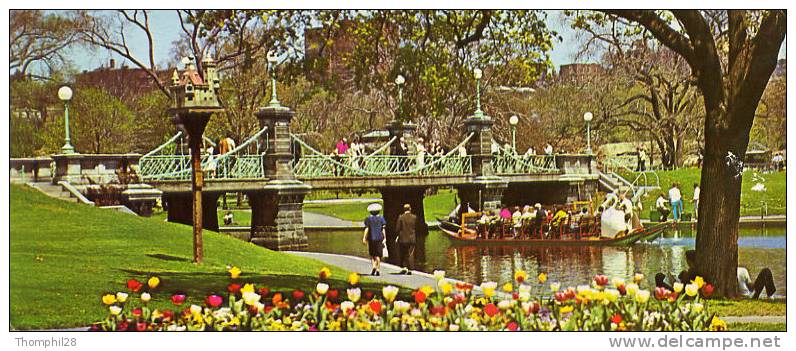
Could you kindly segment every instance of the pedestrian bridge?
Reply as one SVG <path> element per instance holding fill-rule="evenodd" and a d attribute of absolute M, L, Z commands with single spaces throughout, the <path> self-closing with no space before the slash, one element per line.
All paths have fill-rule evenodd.
<path fill-rule="evenodd" d="M 297 179 L 317 189 L 355 189 L 411 186 L 418 187 L 452 186 L 469 184 L 476 180 L 477 175 L 473 173 L 473 156 L 460 152 L 474 136 L 470 134 L 444 155 L 391 155 L 386 153 L 399 138 L 395 137 L 369 154 L 360 156 L 338 156 L 323 153 L 294 134 L 289 134 L 293 145 L 301 148 L 300 157 L 293 156 L 290 166 Z M 271 179 L 264 167 L 268 161 L 269 148 L 267 126 L 225 155 L 202 155 L 202 167 L 204 171 L 204 190 L 224 192 L 258 190 Z M 497 154 L 491 154 L 493 173 L 511 183 L 571 181 L 573 175 L 591 176 L 590 163 L 591 155 L 518 155 L 508 150 L 501 149 Z M 182 133 L 178 133 L 165 143 L 142 157 L 139 162 L 139 175 L 143 181 L 155 185 L 164 192 L 190 192 L 191 167 L 190 160 Z"/>

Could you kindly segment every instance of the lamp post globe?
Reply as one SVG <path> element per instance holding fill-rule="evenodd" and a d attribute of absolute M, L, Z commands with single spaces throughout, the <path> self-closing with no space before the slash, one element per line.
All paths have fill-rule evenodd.
<path fill-rule="evenodd" d="M 398 75 L 395 80 L 395 84 L 399 85 L 399 86 L 404 84 L 405 83 L 405 79 L 402 75 Z"/>
<path fill-rule="evenodd" d="M 65 86 L 60 87 L 57 93 L 58 97 L 64 104 L 64 110 L 65 132 L 65 143 L 61 149 L 63 154 L 72 154 L 76 153 L 73 146 L 71 144 L 70 136 L 69 119 L 68 102 L 72 99 L 73 93 L 72 89 L 68 86 L 64 85 Z"/>
<path fill-rule="evenodd" d="M 590 122 L 591 122 L 593 118 L 593 114 L 591 112 L 588 112 L 584 113 L 583 118 L 586 123 L 587 139 L 587 146 L 586 150 L 587 154 L 592 154 L 592 151 L 590 143 Z"/>
<path fill-rule="evenodd" d="M 519 120 L 518 116 L 514 115 L 512 115 L 509 119 L 509 123 L 511 127 L 512 137 L 512 150 L 515 154 L 517 153 L 516 148 L 516 129 L 519 122 Z"/>

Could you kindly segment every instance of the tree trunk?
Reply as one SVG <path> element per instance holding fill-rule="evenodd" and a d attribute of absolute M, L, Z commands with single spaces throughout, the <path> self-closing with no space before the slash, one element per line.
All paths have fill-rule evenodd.
<path fill-rule="evenodd" d="M 715 287 L 715 292 L 718 296 L 731 297 L 737 296 L 738 239 L 738 225 L 740 210 L 740 198 L 742 177 L 737 165 L 728 159 L 728 153 L 738 156 L 741 161 L 748 143 L 748 137 L 744 140 L 736 128 L 722 128 L 715 124 L 705 123 L 705 152 L 701 177 L 701 188 L 696 241 L 697 261 L 697 272 Z M 707 121 L 725 121 L 729 117 L 720 115 L 721 111 L 707 111 Z"/>

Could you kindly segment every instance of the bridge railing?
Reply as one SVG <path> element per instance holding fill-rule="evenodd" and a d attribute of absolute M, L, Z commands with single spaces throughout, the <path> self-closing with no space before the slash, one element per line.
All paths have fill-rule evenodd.
<path fill-rule="evenodd" d="M 419 175 L 429 176 L 436 175 L 459 175 L 470 174 L 472 169 L 472 162 L 469 156 L 458 155 L 458 148 L 466 143 L 472 137 L 472 133 L 459 145 L 444 155 L 429 155 L 425 154 L 408 156 L 386 155 L 348 156 L 326 155 L 313 148 L 296 136 L 292 136 L 308 153 L 293 164 L 293 170 L 297 177 L 302 178 L 337 177 L 373 177 Z"/>
<path fill-rule="evenodd" d="M 493 162 L 493 166 L 497 174 L 513 175 L 516 174 L 542 174 L 559 173 L 560 169 L 556 165 L 556 155 L 516 155 L 512 153 L 501 153 L 496 155 Z"/>
<path fill-rule="evenodd" d="M 263 155 L 267 149 L 267 128 L 263 128 L 244 142 L 226 154 L 220 155 L 214 155 L 202 154 L 201 159 L 201 164 L 204 171 L 204 178 L 209 180 L 242 179 L 260 178 L 264 177 L 263 166 Z M 176 135 L 160 146 L 142 157 L 139 162 L 139 174 L 143 180 L 189 180 L 191 176 L 191 157 L 187 154 L 182 154 L 183 149 L 175 147 L 182 144 L 181 133 L 177 133 Z M 260 140 L 264 135 L 266 142 L 261 145 Z"/>

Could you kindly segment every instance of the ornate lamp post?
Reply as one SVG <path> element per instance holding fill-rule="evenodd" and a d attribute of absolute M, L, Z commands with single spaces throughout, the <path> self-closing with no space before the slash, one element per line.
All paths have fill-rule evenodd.
<path fill-rule="evenodd" d="M 70 140 L 69 115 L 68 104 L 71 99 L 73 95 L 73 90 L 67 85 L 60 87 L 57 94 L 59 99 L 64 102 L 64 109 L 65 131 L 65 143 L 61 149 L 63 154 L 74 154 L 76 153 L 73 146 L 71 145 Z"/>
<path fill-rule="evenodd" d="M 482 70 L 478 68 L 473 70 L 474 77 L 476 80 L 476 110 L 473 115 L 478 118 L 485 118 L 483 111 L 481 110 L 480 97 L 480 80 L 482 77 Z"/>
<path fill-rule="evenodd" d="M 402 100 L 402 94 L 403 86 L 405 82 L 405 78 L 401 75 L 400 74 L 395 78 L 395 83 L 398 87 L 398 103 L 399 119 L 403 118 L 402 113 L 403 109 L 402 108 L 403 105 Z"/>
<path fill-rule="evenodd" d="M 272 88 L 271 99 L 268 106 L 275 107 L 281 107 L 281 105 L 277 98 L 277 92 L 276 83 L 277 85 L 276 76 L 276 69 L 278 58 L 274 51 L 269 51 L 267 55 L 268 66 L 268 70 L 271 76 L 271 84 Z"/>
<path fill-rule="evenodd" d="M 590 122 L 591 122 L 593 118 L 593 114 L 591 112 L 587 112 L 583 114 L 583 119 L 586 123 L 587 135 L 587 148 L 586 150 L 587 154 L 592 154 L 592 151 L 590 143 Z"/>
<path fill-rule="evenodd" d="M 514 115 L 512 115 L 509 119 L 509 123 L 511 127 L 512 137 L 512 149 L 515 154 L 517 154 L 516 145 L 516 129 L 519 122 L 519 120 L 518 116 Z"/>

